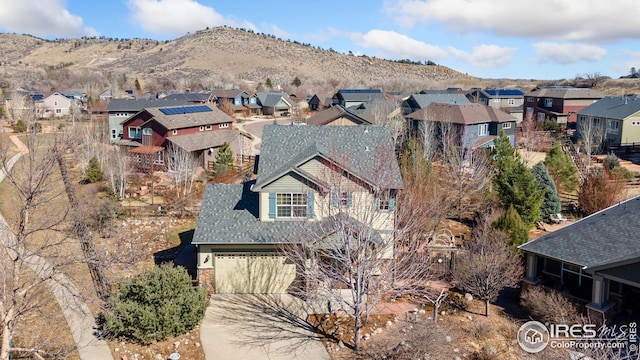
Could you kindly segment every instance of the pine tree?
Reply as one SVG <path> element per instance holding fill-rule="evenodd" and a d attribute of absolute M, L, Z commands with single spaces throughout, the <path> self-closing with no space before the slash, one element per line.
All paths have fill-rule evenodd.
<path fill-rule="evenodd" d="M 510 205 L 506 212 L 495 221 L 491 226 L 495 229 L 500 230 L 506 234 L 511 240 L 511 244 L 516 247 L 529 241 L 529 229 L 516 210 L 513 205 Z"/>
<path fill-rule="evenodd" d="M 496 175 L 493 182 L 494 188 L 503 206 L 507 208 L 512 204 L 527 226 L 531 227 L 540 220 L 540 209 L 544 195 L 543 189 L 536 181 L 534 175 L 526 166 L 511 144 L 509 137 L 507 137 L 503 131 L 494 141 L 496 145 L 494 153 L 493 164 Z"/>
<path fill-rule="evenodd" d="M 572 193 L 576 190 L 580 183 L 577 173 L 577 167 L 573 161 L 562 149 L 558 141 L 547 153 L 544 162 L 550 175 L 553 179 L 557 190 L 566 193 Z"/>
<path fill-rule="evenodd" d="M 541 216 L 543 221 L 550 221 L 550 216 L 561 212 L 561 201 L 557 191 L 556 187 L 543 162 L 540 162 L 533 167 L 532 170 L 537 182 L 544 188 L 544 198 L 541 207 Z"/>
<path fill-rule="evenodd" d="M 100 164 L 96 156 L 93 156 L 89 161 L 86 172 L 86 181 L 89 183 L 95 183 L 101 181 L 103 177 L 103 175 Z"/>
<path fill-rule="evenodd" d="M 270 89 L 274 88 L 273 87 L 273 86 L 272 82 L 270 78 L 267 78 L 265 82 L 265 86 Z"/>
<path fill-rule="evenodd" d="M 302 85 L 302 83 L 300 79 L 296 76 L 294 80 L 293 80 L 291 84 L 294 86 L 298 87 Z"/>

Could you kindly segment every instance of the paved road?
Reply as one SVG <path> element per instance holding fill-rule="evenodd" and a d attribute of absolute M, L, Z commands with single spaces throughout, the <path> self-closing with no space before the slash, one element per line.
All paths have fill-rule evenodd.
<path fill-rule="evenodd" d="M 262 139 L 262 134 L 264 126 L 269 124 L 273 124 L 275 119 L 259 119 L 257 120 L 246 120 L 246 122 L 235 124 L 234 123 L 234 127 L 239 130 L 244 131 L 251 134 L 254 138 L 253 145 L 254 155 L 260 154 L 260 147 Z M 275 122 L 281 125 L 289 125 L 294 120 L 290 119 L 277 119 Z"/>
<path fill-rule="evenodd" d="M 12 233 L 6 220 L 0 214 L 0 240 L 7 251 L 13 255 L 20 253 L 26 264 L 45 281 L 59 304 L 69 326 L 79 354 L 82 360 L 114 360 L 111 352 L 105 341 L 97 338 L 94 334 L 96 325 L 95 320 L 82 296 L 73 283 L 68 277 L 55 268 L 44 258 L 28 252 L 22 245 L 17 242 L 16 236 Z M 9 160 L 5 168 L 0 171 L 0 182 L 4 180 L 6 174 L 24 154 L 29 153 L 27 148 L 15 135 L 10 137 L 12 141 L 21 151 Z"/>
<path fill-rule="evenodd" d="M 287 360 L 294 359 L 317 360 L 331 360 L 324 346 L 307 323 L 304 302 L 287 294 L 266 294 L 260 295 L 238 294 L 236 295 L 214 295 L 200 328 L 201 340 L 206 359 L 263 360 Z"/>

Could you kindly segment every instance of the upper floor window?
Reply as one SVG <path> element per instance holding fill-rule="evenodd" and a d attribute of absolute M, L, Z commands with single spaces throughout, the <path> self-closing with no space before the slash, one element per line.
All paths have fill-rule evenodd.
<path fill-rule="evenodd" d="M 141 139 L 141 131 L 140 127 L 130 127 L 128 128 L 129 134 L 129 138 L 134 139 Z"/>
<path fill-rule="evenodd" d="M 391 211 L 395 210 L 395 200 L 394 196 L 389 192 L 391 191 L 382 191 L 376 198 L 376 209 L 379 210 L 386 210 Z"/>
<path fill-rule="evenodd" d="M 58 106 L 58 101 L 54 101 L 54 106 Z"/>
<path fill-rule="evenodd" d="M 516 102 L 515 99 L 508 99 L 508 105 L 510 106 L 514 106 Z"/>
<path fill-rule="evenodd" d="M 527 102 L 535 102 L 535 98 L 531 97 L 527 97 Z"/>
<path fill-rule="evenodd" d="M 332 192 L 332 202 L 334 207 L 350 207 L 352 204 L 352 192 L 341 191 L 339 192 Z"/>
<path fill-rule="evenodd" d="M 488 133 L 488 124 L 482 124 L 478 125 L 478 136 L 486 136 Z"/>
<path fill-rule="evenodd" d="M 307 194 L 301 193 L 276 193 L 276 218 L 307 218 L 307 211 L 308 201 Z"/>
<path fill-rule="evenodd" d="M 592 125 L 595 127 L 600 127 L 600 118 L 593 118 Z"/>
<path fill-rule="evenodd" d="M 221 123 L 220 125 L 219 123 L 219 128 L 227 128 L 229 127 L 229 123 Z"/>
<path fill-rule="evenodd" d="M 56 109 L 55 110 L 56 114 L 61 114 L 62 113 L 62 109 L 58 109 L 60 108 Z"/>
<path fill-rule="evenodd" d="M 204 126 L 200 126 L 199 129 L 199 131 L 204 131 Z"/>
<path fill-rule="evenodd" d="M 177 135 L 178 134 L 178 130 L 177 129 L 173 129 L 172 131 L 172 135 Z"/>
<path fill-rule="evenodd" d="M 502 129 L 510 129 L 512 126 L 513 125 L 509 122 L 504 122 L 506 123 L 502 123 Z"/>
<path fill-rule="evenodd" d="M 142 130 L 142 134 L 145 135 L 152 135 L 152 129 L 150 128 L 143 128 Z"/>
<path fill-rule="evenodd" d="M 553 100 L 554 99 L 548 98 L 544 100 L 544 106 L 547 107 L 552 107 L 553 105 Z"/>
<path fill-rule="evenodd" d="M 212 130 L 212 125 L 206 125 L 205 129 L 208 130 Z"/>
<path fill-rule="evenodd" d="M 611 120 L 613 121 L 609 121 L 608 126 L 608 132 L 613 133 L 618 133 L 619 127 L 619 122 L 617 121 Z"/>

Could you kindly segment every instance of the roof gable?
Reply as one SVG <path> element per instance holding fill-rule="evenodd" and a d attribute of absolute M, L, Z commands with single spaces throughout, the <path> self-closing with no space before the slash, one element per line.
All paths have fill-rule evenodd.
<path fill-rule="evenodd" d="M 366 124 L 368 125 L 372 124 L 368 120 L 357 114 L 353 112 L 346 109 L 339 105 L 335 105 L 330 108 L 324 110 L 312 116 L 307 119 L 307 125 L 325 125 L 333 121 L 340 118 L 347 118 L 357 124 Z"/>
<path fill-rule="evenodd" d="M 640 98 L 637 96 L 619 97 L 608 96 L 601 99 L 578 111 L 578 115 L 582 115 L 589 116 L 618 119 L 624 119 L 640 111 Z"/>

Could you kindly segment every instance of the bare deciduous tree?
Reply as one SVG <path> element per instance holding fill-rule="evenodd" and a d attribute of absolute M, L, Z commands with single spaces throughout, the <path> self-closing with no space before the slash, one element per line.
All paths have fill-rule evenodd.
<path fill-rule="evenodd" d="M 130 157 L 118 147 L 113 147 L 106 150 L 104 160 L 102 163 L 102 170 L 109 187 L 118 200 L 123 200 L 125 196 L 125 192 L 127 183 L 127 178 L 130 168 Z"/>
<path fill-rule="evenodd" d="M 517 147 L 522 150 L 522 159 L 528 165 L 532 165 L 533 157 L 534 153 L 540 150 L 540 138 L 537 133 L 539 126 L 538 121 L 529 117 L 525 117 L 521 123 L 519 128 L 520 132 L 516 138 L 517 142 Z"/>
<path fill-rule="evenodd" d="M 501 290 L 506 287 L 515 285 L 522 279 L 522 266 L 519 257 L 509 245 L 509 238 L 503 233 L 490 228 L 495 216 L 490 214 L 481 220 L 480 224 L 474 229 L 473 239 L 465 245 L 465 252 L 459 257 L 454 274 L 454 281 L 458 287 L 471 293 L 485 302 L 485 316 L 489 316 L 489 303 L 495 300 Z"/>
<path fill-rule="evenodd" d="M 603 124 L 604 120 L 596 119 L 587 118 L 583 119 L 578 119 L 576 126 L 576 132 L 578 136 L 578 142 L 582 150 L 586 155 L 586 164 L 587 170 L 591 165 L 591 158 L 594 153 L 599 153 L 605 138 L 605 128 L 606 124 Z"/>
<path fill-rule="evenodd" d="M 173 144 L 172 143 L 169 147 L 167 152 L 169 169 L 172 171 L 174 183 L 176 190 L 176 195 L 179 196 L 186 197 L 191 191 L 195 176 L 196 171 L 199 165 L 198 163 L 198 159 L 194 157 L 191 153 Z"/>
<path fill-rule="evenodd" d="M 396 101 L 376 100 L 371 105 L 374 118 L 374 123 L 378 125 L 388 125 L 393 140 L 396 147 L 401 146 L 407 134 L 407 121 L 402 115 L 402 108 L 400 103 Z"/>

